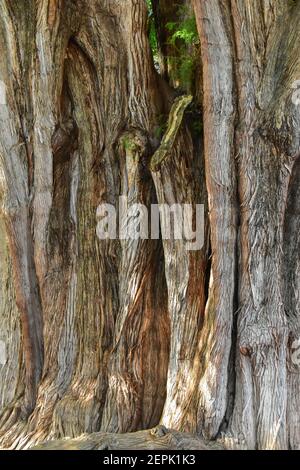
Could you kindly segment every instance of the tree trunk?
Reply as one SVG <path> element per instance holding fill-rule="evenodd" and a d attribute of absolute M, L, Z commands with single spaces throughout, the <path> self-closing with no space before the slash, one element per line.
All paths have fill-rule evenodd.
<path fill-rule="evenodd" d="M 299 4 L 292 5 L 288 2 L 253 2 L 234 0 L 230 2 L 194 0 L 203 53 L 204 113 L 207 175 L 213 175 L 212 187 L 209 186 L 212 240 L 217 237 L 220 225 L 214 218 L 214 212 L 220 210 L 220 200 L 214 201 L 224 190 L 222 221 L 225 213 L 230 216 L 227 230 L 222 229 L 222 234 L 228 234 L 231 226 L 234 235 L 229 237 L 229 245 L 217 241 L 216 245 L 226 249 L 224 264 L 228 267 L 234 255 L 234 248 L 231 244 L 237 234 L 238 240 L 236 255 L 238 266 L 234 284 L 237 291 L 237 304 L 234 311 L 231 304 L 221 306 L 222 324 L 230 328 L 235 311 L 237 325 L 236 336 L 235 393 L 229 427 L 232 438 L 248 448 L 273 449 L 297 448 L 299 444 L 299 430 L 295 433 L 295 424 L 299 419 L 299 412 L 289 418 L 288 406 L 295 407 L 295 377 L 299 375 L 299 371 L 288 372 L 291 367 L 288 354 L 289 336 L 294 335 L 299 321 L 297 309 L 284 300 L 287 290 L 298 288 L 285 281 L 294 267 L 287 259 L 295 248 L 289 237 L 296 237 L 289 220 L 297 215 L 287 210 L 288 203 L 295 204 L 296 157 L 299 152 L 299 107 L 293 103 L 294 84 L 300 73 L 297 50 L 300 38 L 296 23 L 299 19 Z M 220 423 L 219 419 L 212 430 L 209 420 L 204 426 L 213 437 Z M 216 248 L 218 267 L 224 271 Z M 224 393 L 220 387 L 216 396 L 221 398 Z M 290 243 L 283 243 L 286 235 Z M 238 218 L 233 218 L 238 207 Z M 218 131 L 211 132 L 214 125 Z M 233 284 L 233 275 L 228 284 Z M 217 158 L 219 165 L 213 164 Z M 212 421 L 217 419 L 216 413 Z"/>
<path fill-rule="evenodd" d="M 0 447 L 21 450 L 51 439 L 76 438 L 84 433 L 130 433 L 162 425 L 174 431 L 196 433 L 208 440 L 219 440 L 228 448 L 300 449 L 299 362 L 294 353 L 299 344 L 299 268 L 297 230 L 300 224 L 299 107 L 297 87 L 300 76 L 300 3 L 283 0 L 181 0 L 180 7 L 164 0 L 153 1 L 161 68 L 156 69 L 149 41 L 149 14 L 145 0 L 18 0 L 0 0 L 0 160 Z M 195 218 L 196 204 L 205 204 L 203 248 L 186 251 L 186 240 L 164 239 L 163 232 L 168 223 L 167 212 L 161 212 L 161 234 L 155 239 L 100 239 L 96 232 L 98 206 L 103 203 L 119 208 L 122 200 L 151 209 L 152 205 L 192 204 Z M 199 57 L 189 72 L 193 83 L 175 80 L 170 60 L 171 50 L 169 21 L 191 29 L 196 17 L 200 43 L 188 40 L 198 31 L 179 31 L 181 65 L 187 57 Z M 134 217 L 129 220 L 129 228 L 135 225 Z"/>

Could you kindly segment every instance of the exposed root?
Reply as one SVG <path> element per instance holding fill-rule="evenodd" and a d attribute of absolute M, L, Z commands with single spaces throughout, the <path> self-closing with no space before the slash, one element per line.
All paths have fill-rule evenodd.
<path fill-rule="evenodd" d="M 159 426 L 150 430 L 139 431 L 134 433 L 120 434 L 100 433 L 96 433 L 88 435 L 83 435 L 75 439 L 65 439 L 58 441 L 51 441 L 37 446 L 32 450 L 125 450 L 129 449 L 140 450 L 144 449 L 159 450 L 225 450 L 222 446 L 215 442 L 207 442 L 199 438 L 192 434 L 186 434 L 167 429 L 163 426 Z"/>

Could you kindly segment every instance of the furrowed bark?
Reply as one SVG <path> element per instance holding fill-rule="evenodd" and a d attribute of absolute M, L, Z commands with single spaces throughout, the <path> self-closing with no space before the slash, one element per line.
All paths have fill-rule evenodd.
<path fill-rule="evenodd" d="M 160 240 L 125 240 L 120 240 L 121 248 L 119 271 L 120 308 L 116 319 L 112 354 L 109 365 L 109 388 L 104 409 L 102 429 L 117 432 L 127 432 L 136 429 L 148 427 L 159 420 L 164 402 L 169 346 L 166 340 L 169 334 L 169 322 L 166 304 L 166 290 L 163 265 L 160 260 L 163 256 Z M 136 217 L 142 215 L 138 211 L 142 204 L 150 210 L 151 202 L 155 201 L 154 189 L 150 174 L 145 165 L 147 160 L 148 142 L 144 134 L 135 129 L 122 135 L 119 146 L 121 162 L 121 184 L 122 210 L 127 212 L 133 204 L 137 204 L 136 213 L 131 213 L 128 221 L 124 220 L 127 215 L 119 220 L 120 228 L 135 231 L 137 222 Z M 152 297 L 151 292 L 157 294 Z"/>
<path fill-rule="evenodd" d="M 194 4 L 201 42 L 203 67 L 205 159 L 210 222 L 212 261 L 210 283 L 200 350 L 202 370 L 199 393 L 198 430 L 211 439 L 216 436 L 226 412 L 227 402 L 228 373 L 235 303 L 236 279 L 236 268 L 237 264 L 236 253 L 237 225 L 236 174 L 234 147 L 235 105 L 234 72 L 232 60 L 232 42 L 229 34 L 230 18 L 228 7 L 218 1 L 200 2 L 196 0 Z"/>
<path fill-rule="evenodd" d="M 291 156 L 298 152 L 298 143 L 293 124 L 289 125 L 292 115 L 298 120 L 298 111 L 294 105 L 290 106 L 291 91 L 286 92 L 296 77 L 298 60 L 293 47 L 289 52 L 289 56 L 282 61 L 280 48 L 287 46 L 283 24 L 283 18 L 299 15 L 299 4 L 292 13 L 279 1 L 274 12 L 267 9 L 263 12 L 249 4 L 245 6 L 238 2 L 234 2 L 233 11 L 235 34 L 237 45 L 237 55 L 240 65 L 238 72 L 240 125 L 238 133 L 240 172 L 240 200 L 243 207 L 241 226 L 241 242 L 242 250 L 241 261 L 242 277 L 240 289 L 241 312 L 239 316 L 238 335 L 240 353 L 238 359 L 243 376 L 248 385 L 243 384 L 244 406 L 253 396 L 253 429 L 247 427 L 247 435 L 255 436 L 256 447 L 266 449 L 287 448 L 286 414 L 287 400 L 287 378 L 286 371 L 287 339 L 288 333 L 286 316 L 284 311 L 281 275 L 284 215 L 290 178 Z M 241 23 L 240 17 L 242 13 L 247 19 L 248 25 L 243 34 L 249 34 L 249 29 L 255 17 L 258 21 L 265 21 L 269 26 L 268 39 L 262 36 L 259 29 L 253 29 L 256 43 L 265 41 L 265 48 L 259 50 L 249 38 L 247 51 L 243 45 L 245 40 L 240 33 Z M 250 71 L 250 63 L 256 63 L 254 77 Z M 287 69 L 292 65 L 295 69 L 285 76 Z M 270 85 L 269 76 L 275 77 L 275 83 Z M 260 55 L 265 54 L 265 67 Z M 248 447 L 254 446 L 254 442 L 248 442 Z M 256 84 L 255 91 L 249 80 Z M 250 372 L 253 378 L 250 385 Z M 277 37 L 282 38 L 277 43 Z"/>
<path fill-rule="evenodd" d="M 199 339 L 202 327 L 205 303 L 206 259 L 207 246 L 200 246 L 195 250 L 189 250 L 187 238 L 173 240 L 174 233 L 170 239 L 164 237 L 168 234 L 170 216 L 169 209 L 174 210 L 173 217 L 177 218 L 176 205 L 181 204 L 190 204 L 192 208 L 194 221 L 196 217 L 196 204 L 200 204 L 205 198 L 205 188 L 200 186 L 201 178 L 200 168 L 202 163 L 201 159 L 202 155 L 195 147 L 184 119 L 184 111 L 191 102 L 192 96 L 184 96 L 176 99 L 169 113 L 168 127 L 160 146 L 151 159 L 150 165 L 160 207 L 160 213 L 165 259 L 169 310 L 171 317 L 171 329 L 172 333 L 167 388 L 167 394 L 161 421 L 165 425 L 174 429 L 182 429 L 195 432 L 197 425 L 197 390 L 199 378 L 199 359 L 198 355 Z M 204 238 L 206 227 L 197 225 L 197 231 L 203 229 Z"/>
<path fill-rule="evenodd" d="M 7 2 L 3 1 L 2 8 L 5 21 L 1 25 L 1 42 L 3 49 L 7 51 L 8 61 L 1 64 L 1 80 L 5 85 L 4 96 L 4 102 L 1 106 L 1 162 L 3 182 L 2 212 L 7 230 L 13 267 L 16 295 L 16 303 L 20 312 L 24 342 L 25 380 L 25 391 L 24 402 L 22 406 L 22 415 L 27 416 L 33 410 L 36 400 L 37 387 L 42 373 L 43 357 L 42 312 L 34 262 L 33 243 L 31 232 L 31 220 L 29 208 L 30 192 L 29 183 L 29 154 L 27 144 L 30 123 L 22 115 L 22 109 L 30 106 L 29 100 L 22 93 L 22 81 L 26 83 L 27 78 L 26 74 L 27 58 L 22 61 L 21 50 L 27 46 L 28 39 L 26 34 L 17 37 L 14 23 L 19 21 L 24 24 L 26 20 L 24 12 L 19 11 L 18 7 L 12 8 Z M 14 93 L 16 89 L 20 90 L 19 94 Z"/>
<path fill-rule="evenodd" d="M 1 242 L 0 253 L 0 291 L 1 331 L 0 335 L 1 347 L 0 382 L 0 393 L 1 399 L 0 406 L 2 410 L 12 403 L 15 397 L 20 397 L 24 393 L 23 360 L 19 314 L 16 304 L 16 298 L 15 289 L 13 281 L 13 269 L 10 256 L 4 221 L 1 215 L 0 224 L 0 238 Z M 7 408 L 7 412 L 1 415 L 1 425 L 6 424 L 11 411 Z"/>
<path fill-rule="evenodd" d="M 239 240 L 239 294 L 237 372 L 235 406 L 232 421 L 232 429 L 240 444 L 252 448 L 274 449 L 287 447 L 287 429 L 285 425 L 287 406 L 287 379 L 286 366 L 288 327 L 284 310 L 281 274 L 284 217 L 293 157 L 299 151 L 294 122 L 298 120 L 298 110 L 291 106 L 291 86 L 298 73 L 298 62 L 294 49 L 298 43 L 298 33 L 290 32 L 282 25 L 292 16 L 297 19 L 299 12 L 299 4 L 292 8 L 282 2 L 264 6 L 257 2 L 231 2 L 230 12 L 224 2 L 194 2 L 202 34 L 202 44 L 213 51 L 217 57 L 218 43 L 225 70 L 219 75 L 220 65 L 214 68 L 212 59 L 203 51 L 204 80 L 208 77 L 219 86 L 229 69 L 234 71 L 231 80 L 237 96 L 237 125 L 234 136 L 235 154 L 231 152 L 231 158 L 237 158 L 239 199 L 241 226 Z M 225 8 L 229 12 L 226 23 L 227 36 L 233 49 L 228 56 L 226 42 L 213 39 L 214 26 L 220 34 Z M 289 41 L 294 42 L 284 59 L 281 52 L 288 47 Z M 224 107 L 224 101 L 221 107 L 212 111 L 216 119 Z M 226 66 L 226 57 L 230 58 Z"/>
<path fill-rule="evenodd" d="M 102 430 L 125 432 L 153 425 L 159 420 L 164 400 L 169 345 L 167 340 L 169 327 L 165 298 L 166 292 L 163 270 L 159 275 L 161 283 L 155 278 L 162 265 L 160 261 L 162 254 L 160 242 L 152 240 L 121 240 L 120 245 L 121 252 L 119 262 L 119 294 L 120 306 L 116 320 L 113 345 L 109 366 L 109 388 L 104 409 L 103 421 L 101 426 Z M 157 82 L 151 58 L 147 35 L 147 11 L 143 2 L 125 2 L 117 9 L 121 19 L 121 39 L 126 49 L 128 77 L 128 113 L 126 117 L 127 125 L 118 142 L 118 155 L 120 162 L 120 194 L 126 198 L 128 206 L 142 203 L 150 209 L 151 202 L 155 201 L 154 187 L 147 166 L 151 146 L 149 140 L 149 131 L 154 127 L 156 114 L 159 114 Z M 128 229 L 136 223 L 132 216 Z"/>
<path fill-rule="evenodd" d="M 160 72 L 154 63 L 149 44 L 147 3 L 143 0 L 18 0 L 0 0 L 0 272 L 0 447 L 16 449 L 29 448 L 47 439 L 76 438 L 53 445 L 92 448 L 156 445 L 160 448 L 207 447 L 201 439 L 220 440 L 227 448 L 299 449 L 299 258 L 298 254 L 299 202 L 299 155 L 300 3 L 283 0 L 183 0 L 179 2 L 158 1 L 153 4 L 161 57 Z M 145 206 L 150 230 L 151 204 L 160 204 L 160 233 L 153 239 L 100 239 L 96 231 L 101 203 L 120 210 L 123 203 L 128 208 L 137 205 L 126 223 L 134 232 Z M 167 237 L 170 219 L 190 203 L 194 220 L 192 226 L 185 220 L 183 237 Z M 173 62 L 181 65 L 197 53 L 203 70 L 196 83 L 185 83 Z M 204 244 L 193 248 L 187 228 L 195 230 L 196 204 L 205 204 L 204 217 Z M 177 33 L 194 37 L 192 7 L 196 17 L 201 47 L 187 39 L 171 44 L 168 22 L 175 22 Z M 197 433 L 199 438 L 179 434 L 183 431 Z M 117 221 L 116 228 L 122 230 L 124 220 Z"/>
<path fill-rule="evenodd" d="M 289 328 L 288 353 L 288 363 L 287 367 L 288 381 L 287 409 L 288 437 L 288 444 L 291 449 L 299 450 L 299 424 L 300 420 L 299 407 L 299 396 L 298 392 L 300 384 L 299 379 L 299 355 L 297 351 L 299 344 L 300 325 L 299 318 L 299 259 L 296 253 L 299 242 L 297 236 L 299 232 L 300 213 L 299 208 L 299 168 L 299 160 L 297 160 L 292 171 L 285 215 L 284 236 L 283 241 L 284 253 L 283 274 L 284 302 Z"/>

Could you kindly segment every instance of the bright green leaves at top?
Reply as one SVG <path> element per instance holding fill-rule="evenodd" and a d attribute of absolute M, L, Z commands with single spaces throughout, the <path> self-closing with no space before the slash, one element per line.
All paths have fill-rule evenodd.
<path fill-rule="evenodd" d="M 156 30 L 154 14 L 153 13 L 152 0 L 146 0 L 147 5 L 148 9 L 149 23 L 149 40 L 154 60 L 155 61 L 157 61 L 158 53 L 158 45 L 157 34 Z"/>
<path fill-rule="evenodd" d="M 196 22 L 193 10 L 184 5 L 177 6 L 173 5 L 176 9 L 175 16 L 178 20 L 168 22 L 163 26 L 167 34 L 167 43 L 163 49 L 168 52 L 165 57 L 167 64 L 170 82 L 175 88 L 179 88 L 188 93 L 194 93 L 193 86 L 195 71 L 200 59 L 199 43 L 199 39 Z M 159 65 L 161 62 L 161 57 L 159 57 L 159 46 L 155 19 L 153 9 L 152 0 L 146 0 L 149 16 L 149 40 L 155 64 L 159 71 Z"/>
<path fill-rule="evenodd" d="M 169 33 L 169 37 L 168 42 L 174 52 L 169 59 L 170 66 L 173 72 L 173 79 L 179 86 L 189 93 L 192 92 L 192 84 L 196 66 L 199 60 L 200 54 L 198 49 L 199 43 L 199 39 L 195 16 L 187 7 L 183 6 L 178 8 L 177 16 L 180 20 L 173 22 L 169 22 L 165 25 Z"/>
<path fill-rule="evenodd" d="M 197 30 L 196 20 L 194 15 L 186 16 L 188 13 L 187 7 L 179 7 L 179 16 L 185 18 L 181 21 L 175 22 L 167 22 L 166 27 L 170 33 L 169 43 L 175 46 L 177 39 L 181 40 L 186 46 L 191 45 L 199 45 L 199 38 Z"/>

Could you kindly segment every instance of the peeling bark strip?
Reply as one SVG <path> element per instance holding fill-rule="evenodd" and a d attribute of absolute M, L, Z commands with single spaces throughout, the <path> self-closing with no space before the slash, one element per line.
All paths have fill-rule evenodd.
<path fill-rule="evenodd" d="M 300 3 L 284 0 L 159 0 L 152 3 L 159 41 L 157 47 L 149 38 L 149 12 L 145 0 L 0 0 L 0 344 L 6 353 L 0 364 L 0 448 L 23 449 L 53 439 L 41 448 L 113 449 L 117 448 L 204 449 L 214 447 L 219 439 L 228 448 L 300 449 L 300 364 L 295 361 L 295 346 L 300 336 L 299 289 L 300 166 L 299 161 Z M 149 210 L 152 204 L 207 204 L 204 249 L 187 252 L 185 240 L 98 240 L 96 233 L 96 208 L 104 202 L 117 206 L 122 194 L 131 203 L 144 204 Z M 201 47 L 188 42 L 198 29 Z M 168 222 L 166 213 L 161 213 L 162 230 Z M 185 73 L 195 79 L 187 85 Z"/>
<path fill-rule="evenodd" d="M 166 132 L 163 137 L 162 141 L 159 148 L 155 153 L 151 159 L 150 166 L 151 171 L 157 171 L 167 156 L 172 150 L 181 124 L 183 119 L 184 113 L 186 109 L 192 101 L 192 96 L 184 96 L 176 99 L 170 111 L 168 122 L 168 127 Z"/>

